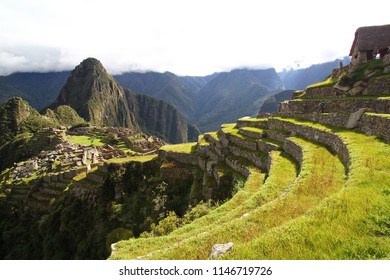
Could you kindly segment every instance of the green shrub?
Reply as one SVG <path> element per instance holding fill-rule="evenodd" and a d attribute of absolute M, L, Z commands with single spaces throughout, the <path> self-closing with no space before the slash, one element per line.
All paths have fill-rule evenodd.
<path fill-rule="evenodd" d="M 151 227 L 152 229 L 151 234 L 154 236 L 160 236 L 165 235 L 173 231 L 179 227 L 180 223 L 180 219 L 176 214 L 175 212 L 171 211 L 168 214 L 168 216 L 160 221 L 157 226 L 153 223 Z"/>

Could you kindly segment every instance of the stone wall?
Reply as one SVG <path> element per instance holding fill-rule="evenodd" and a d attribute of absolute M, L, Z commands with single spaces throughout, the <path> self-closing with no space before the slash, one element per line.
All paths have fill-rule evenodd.
<path fill-rule="evenodd" d="M 367 113 L 362 116 L 358 123 L 357 130 L 363 132 L 368 135 L 375 135 L 384 140 L 385 142 L 390 143 L 390 117 L 389 117 L 374 115 Z"/>
<path fill-rule="evenodd" d="M 302 96 L 298 97 L 301 99 L 315 99 L 334 98 L 343 96 L 344 92 L 342 90 L 329 86 L 325 86 L 327 87 L 308 88 L 305 90 L 306 94 Z"/>
<path fill-rule="evenodd" d="M 250 173 L 249 169 L 247 165 L 241 164 L 239 160 L 232 158 L 226 158 L 225 162 L 229 167 L 243 175 L 244 177 L 248 177 Z"/>
<path fill-rule="evenodd" d="M 289 154 L 298 162 L 300 167 L 301 167 L 303 159 L 303 152 L 302 147 L 297 144 L 291 140 L 289 139 L 285 139 L 284 143 L 283 150 Z"/>
<path fill-rule="evenodd" d="M 377 95 L 390 94 L 390 80 L 388 76 L 384 77 L 378 77 L 370 80 L 370 81 L 365 87 L 363 84 L 364 89 L 361 92 L 361 94 L 366 95 Z"/>
<path fill-rule="evenodd" d="M 177 152 L 172 152 L 161 150 L 159 150 L 159 158 L 162 159 L 169 159 L 180 163 L 192 165 L 198 165 L 199 163 L 199 154 L 197 153 L 190 153 L 192 154 Z"/>
<path fill-rule="evenodd" d="M 176 179 L 180 179 L 184 180 L 192 177 L 192 171 L 187 168 L 174 165 L 171 166 L 163 164 L 160 168 L 160 178 L 163 180 Z"/>
<path fill-rule="evenodd" d="M 355 130 L 366 134 L 367 135 L 375 135 L 386 142 L 390 144 L 390 117 L 378 115 L 368 113 L 364 113 L 357 123 Z M 329 125 L 337 127 L 342 127 L 346 128 L 346 126 L 350 117 L 350 114 L 344 113 L 326 113 L 322 114 L 318 113 L 294 114 L 279 113 L 278 116 L 289 118 L 293 117 L 314 122 L 317 122 L 325 125 Z"/>
<path fill-rule="evenodd" d="M 281 129 L 287 131 L 293 132 L 293 134 L 299 135 L 309 140 L 320 143 L 328 147 L 332 150 L 339 155 L 342 161 L 345 166 L 349 166 L 350 162 L 348 149 L 345 143 L 338 136 L 334 134 L 329 131 L 325 131 L 315 128 L 308 126 L 301 125 L 289 122 L 276 119 L 269 119 L 269 128 Z"/>
<path fill-rule="evenodd" d="M 390 114 L 390 100 L 386 99 L 378 99 L 372 98 L 370 99 L 341 99 L 333 100 L 313 101 L 309 100 L 297 101 L 290 101 L 287 103 L 282 103 L 280 113 L 296 113 L 300 114 L 305 113 L 319 112 L 320 113 L 328 113 L 337 112 L 350 113 L 355 112 L 361 108 L 369 108 L 371 112 L 382 114 Z"/>
<path fill-rule="evenodd" d="M 228 135 L 228 138 L 229 142 L 240 147 L 242 147 L 255 151 L 257 150 L 257 145 L 255 139 L 251 140 L 242 138 L 237 136 L 232 135 Z"/>
<path fill-rule="evenodd" d="M 256 167 L 262 170 L 265 170 L 266 168 L 265 157 L 261 157 L 260 154 L 253 151 L 242 149 L 239 147 L 230 146 L 230 152 L 234 155 L 238 157 L 241 157 L 246 159 L 253 163 Z"/>
<path fill-rule="evenodd" d="M 244 127 L 250 127 L 263 128 L 267 128 L 267 119 L 260 119 L 257 121 L 252 121 L 243 119 L 239 119 L 238 121 L 237 119 L 237 128 Z"/>

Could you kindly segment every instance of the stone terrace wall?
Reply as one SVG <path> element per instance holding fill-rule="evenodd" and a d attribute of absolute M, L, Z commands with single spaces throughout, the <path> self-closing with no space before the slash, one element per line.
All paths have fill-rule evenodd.
<path fill-rule="evenodd" d="M 297 144 L 289 139 L 285 139 L 284 143 L 283 150 L 289 154 L 298 162 L 300 167 L 301 167 L 303 159 L 303 152 L 302 147 Z"/>
<path fill-rule="evenodd" d="M 282 103 L 280 107 L 280 113 L 306 113 L 319 112 L 323 113 L 340 112 L 347 112 L 351 113 L 356 111 L 362 108 L 370 108 L 371 112 L 382 114 L 390 114 L 390 100 L 384 99 L 338 99 L 336 100 L 312 101 L 308 100 L 298 101 L 290 101 L 287 103 Z"/>
<path fill-rule="evenodd" d="M 367 135 L 375 135 L 384 140 L 385 142 L 390 143 L 390 117 L 375 115 L 369 113 L 365 113 L 358 121 L 355 130 L 366 134 Z M 296 118 L 333 126 L 346 128 L 346 126 L 350 117 L 350 114 L 342 113 L 325 113 L 323 114 L 317 113 L 295 114 L 287 113 L 279 113 L 278 116 L 289 118 Z"/>
<path fill-rule="evenodd" d="M 197 153 L 187 154 L 189 153 L 172 152 L 168 152 L 163 150 L 159 150 L 159 158 L 164 159 L 171 159 L 177 162 L 185 164 L 195 165 L 199 165 L 199 154 Z"/>
<path fill-rule="evenodd" d="M 340 97 L 344 95 L 344 91 L 337 89 L 333 87 L 325 86 L 327 87 L 309 88 L 306 89 L 306 94 L 298 98 L 305 99 L 316 99 L 333 98 Z"/>
<path fill-rule="evenodd" d="M 281 129 L 292 132 L 314 142 L 318 142 L 324 145 L 329 147 L 340 156 L 342 161 L 344 165 L 349 166 L 350 162 L 349 154 L 348 149 L 345 143 L 336 135 L 330 132 L 307 126 L 301 125 L 280 120 L 276 119 L 270 119 L 268 123 L 270 128 Z"/>
<path fill-rule="evenodd" d="M 390 143 L 390 118 L 388 117 L 379 116 L 375 115 L 371 115 L 367 113 L 362 116 L 358 123 L 357 130 L 358 130 L 367 134 L 368 135 L 375 135 L 384 140 L 385 142 Z"/>

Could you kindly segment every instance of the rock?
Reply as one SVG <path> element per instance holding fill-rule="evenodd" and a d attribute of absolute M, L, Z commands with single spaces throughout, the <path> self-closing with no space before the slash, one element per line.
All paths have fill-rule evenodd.
<path fill-rule="evenodd" d="M 347 123 L 346 126 L 346 128 L 351 129 L 357 127 L 358 123 L 358 122 L 362 116 L 365 112 L 370 111 L 370 109 L 368 108 L 362 108 L 357 111 L 353 113 L 351 113 Z"/>
<path fill-rule="evenodd" d="M 390 64 L 388 67 L 387 65 L 384 69 L 384 73 L 390 73 Z"/>
<path fill-rule="evenodd" d="M 353 87 L 349 92 L 348 90 L 348 94 L 352 95 L 356 95 L 361 93 L 364 89 L 363 87 L 359 86 L 355 87 Z"/>
<path fill-rule="evenodd" d="M 231 242 L 228 243 L 224 244 L 217 244 L 213 245 L 212 250 L 210 254 L 209 259 L 215 259 L 228 253 L 234 250 L 234 244 Z"/>

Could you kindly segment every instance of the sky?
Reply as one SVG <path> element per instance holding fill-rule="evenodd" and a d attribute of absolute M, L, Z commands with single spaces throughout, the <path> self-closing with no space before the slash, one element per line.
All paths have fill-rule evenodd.
<path fill-rule="evenodd" d="M 320 1 L 292 0 L 103 0 L 0 0 L 0 75 L 7 75 L 16 72 L 39 72 L 71 70 L 85 58 L 92 57 L 98 58 L 112 75 L 130 71 L 169 71 L 179 75 L 205 75 L 237 68 L 247 68 L 262 69 L 273 67 L 278 71 L 287 68 L 307 67 L 313 64 L 331 61 L 348 55 L 357 28 L 361 26 L 390 24 L 389 16 L 390 2 L 383 0 L 371 2 L 358 0 L 353 1 L 335 0 Z"/>

